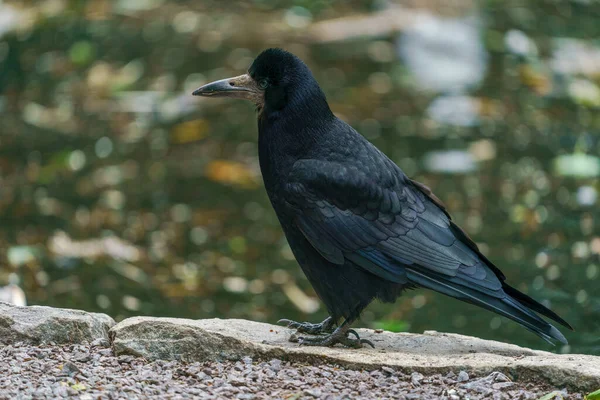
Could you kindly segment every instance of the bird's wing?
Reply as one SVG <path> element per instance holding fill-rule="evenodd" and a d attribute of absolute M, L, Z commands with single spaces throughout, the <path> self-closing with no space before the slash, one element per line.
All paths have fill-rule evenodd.
<path fill-rule="evenodd" d="M 293 210 L 295 223 L 315 249 L 330 262 L 340 265 L 351 262 L 384 279 L 401 284 L 425 287 L 488 309 L 515 320 L 548 341 L 555 339 L 565 343 L 565 337 L 557 330 L 530 310 L 535 310 L 565 325 L 570 326 L 557 315 L 531 298 L 504 283 L 505 276 L 480 253 L 474 242 L 453 222 L 442 204 L 427 187 L 410 180 L 398 169 L 392 179 L 385 184 L 378 183 L 357 168 L 346 164 L 315 160 L 299 160 L 294 166 L 289 176 L 285 192 L 285 200 Z"/>
<path fill-rule="evenodd" d="M 380 277 L 394 282 L 405 283 L 411 280 L 406 272 L 440 275 L 457 284 L 478 289 L 494 296 L 504 296 L 500 279 L 480 258 L 476 252 L 455 234 L 451 220 L 439 201 L 429 196 L 400 172 L 394 183 L 385 187 L 375 182 L 357 169 L 342 164 L 312 160 L 300 160 L 295 165 L 289 177 L 285 198 L 296 211 L 296 223 L 307 239 L 326 259 L 338 265 L 350 260 Z"/>

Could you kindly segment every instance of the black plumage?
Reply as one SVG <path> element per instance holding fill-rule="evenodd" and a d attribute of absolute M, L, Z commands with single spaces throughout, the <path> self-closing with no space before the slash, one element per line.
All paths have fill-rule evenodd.
<path fill-rule="evenodd" d="M 516 321 L 545 340 L 566 343 L 565 336 L 535 313 L 541 314 L 569 328 L 569 324 L 549 309 L 508 285 L 502 272 L 481 253 L 474 242 L 455 224 L 439 199 L 425 186 L 408 178 L 398 166 L 355 130 L 332 113 L 324 95 L 309 69 L 298 57 L 279 49 L 269 49 L 258 55 L 246 75 L 216 82 L 198 89 L 194 94 L 209 96 L 230 96 L 250 99 L 257 105 L 260 165 L 266 189 L 294 255 L 331 316 L 321 324 L 303 324 L 284 320 L 305 333 L 331 333 L 327 336 L 304 338 L 304 344 L 360 346 L 363 341 L 349 327 L 367 305 L 375 299 L 391 303 L 407 288 L 427 288 L 495 312 Z M 343 323 L 331 334 L 333 324 L 343 319 Z M 349 332 L 356 335 L 357 339 L 348 337 Z"/>

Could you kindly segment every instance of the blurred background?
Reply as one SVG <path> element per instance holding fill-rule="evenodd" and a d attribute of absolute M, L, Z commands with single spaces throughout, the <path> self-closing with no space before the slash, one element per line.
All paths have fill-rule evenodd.
<path fill-rule="evenodd" d="M 302 57 L 313 70 L 335 112 L 381 148 L 410 176 L 431 186 L 488 257 L 506 273 L 510 283 L 550 306 L 577 329 L 566 333 L 571 345 L 552 347 L 514 323 L 486 311 L 424 290 L 409 292 L 393 305 L 373 304 L 363 315 L 361 326 L 401 331 L 435 330 L 461 333 L 554 351 L 600 354 L 600 236 L 598 202 L 600 166 L 600 4 L 594 1 L 452 0 L 370 1 L 296 0 L 213 1 L 119 0 L 0 0 L 0 300 L 104 312 L 118 319 L 138 315 L 202 318 L 244 318 L 275 323 L 280 317 L 318 322 L 327 315 L 293 258 L 262 185 L 257 159 L 255 114 L 251 103 L 194 98 L 189 94 L 202 83 L 243 73 L 257 54 L 266 47 L 281 46 Z"/>

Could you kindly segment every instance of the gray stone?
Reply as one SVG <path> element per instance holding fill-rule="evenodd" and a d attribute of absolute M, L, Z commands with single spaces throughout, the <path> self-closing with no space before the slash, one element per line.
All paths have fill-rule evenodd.
<path fill-rule="evenodd" d="M 268 361 L 275 358 L 287 361 L 314 364 L 332 363 L 347 367 L 370 370 L 380 369 L 384 366 L 394 368 L 406 373 L 441 374 L 465 372 L 483 377 L 497 370 L 516 380 L 544 382 L 560 387 L 566 386 L 576 390 L 594 390 L 600 387 L 600 357 L 574 354 L 561 355 L 524 348 L 514 345 L 454 334 L 449 334 L 427 331 L 423 334 L 380 332 L 363 329 L 357 329 L 362 338 L 372 341 L 377 348 L 348 349 L 340 347 L 330 348 L 301 346 L 287 341 L 292 330 L 269 324 L 235 319 L 224 320 L 218 319 L 196 320 L 166 318 L 134 317 L 123 321 L 113 327 L 110 333 L 115 354 L 127 354 L 144 357 L 149 360 L 218 361 L 227 360 L 242 360 L 246 357 Z M 505 381 L 499 378 L 493 382 Z"/>
<path fill-rule="evenodd" d="M 0 343 L 6 345 L 21 342 L 33 344 L 50 343 L 62 344 L 90 342 L 103 338 L 107 341 L 109 329 L 115 324 L 114 320 L 105 314 L 89 313 L 79 310 L 63 309 L 40 306 L 32 306 L 22 307 L 0 302 Z"/>
<path fill-rule="evenodd" d="M 465 382 L 469 380 L 469 376 L 467 372 L 463 371 L 460 371 L 458 375 L 457 380 L 459 382 Z"/>

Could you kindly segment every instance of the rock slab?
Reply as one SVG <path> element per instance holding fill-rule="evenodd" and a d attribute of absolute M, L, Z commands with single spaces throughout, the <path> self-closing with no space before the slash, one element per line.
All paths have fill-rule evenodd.
<path fill-rule="evenodd" d="M 480 375 L 489 374 L 494 371 L 500 371 L 516 380 L 524 381 L 545 382 L 558 387 L 568 387 L 572 390 L 591 391 L 600 387 L 600 357 L 574 354 L 560 355 L 472 337 L 428 331 L 423 334 L 376 332 L 372 330 L 357 329 L 361 337 L 372 341 L 376 347 L 359 349 L 308 347 L 288 342 L 292 330 L 269 324 L 235 319 L 217 319 L 195 320 L 167 318 L 136 317 L 123 320 L 109 331 L 115 355 L 127 354 L 143 357 L 149 360 L 174 360 L 190 362 L 205 361 L 241 360 L 245 357 L 264 359 L 280 359 L 288 361 L 317 365 L 325 363 L 370 370 L 389 367 L 408 373 L 416 372 L 428 374 L 468 371 Z"/>
<path fill-rule="evenodd" d="M 15 306 L 11 304 L 0 302 L 0 344 L 8 345 L 20 342 L 31 344 L 42 344 L 52 342 L 58 344 L 70 344 L 92 342 L 97 339 L 108 339 L 109 330 L 116 323 L 113 319 L 105 314 L 89 313 L 78 310 L 54 308 L 42 306 Z"/>

